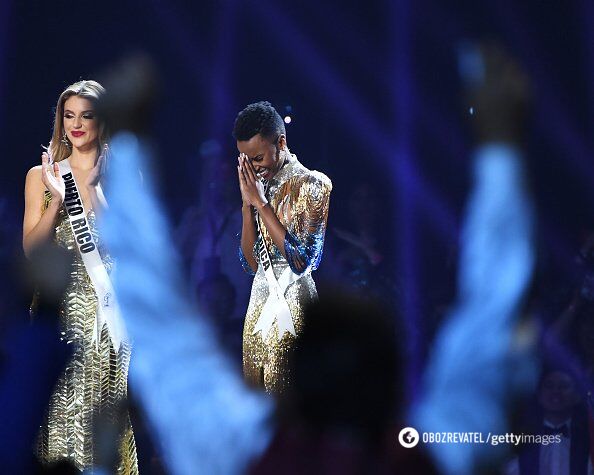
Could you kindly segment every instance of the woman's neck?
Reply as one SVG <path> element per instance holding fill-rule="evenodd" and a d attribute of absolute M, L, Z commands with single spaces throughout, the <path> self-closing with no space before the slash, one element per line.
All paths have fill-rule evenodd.
<path fill-rule="evenodd" d="M 69 155 L 69 160 L 72 167 L 83 170 L 88 170 L 92 169 L 95 165 L 96 160 L 97 156 L 97 148 L 93 147 L 88 149 L 79 149 L 74 147 L 70 156 Z"/>

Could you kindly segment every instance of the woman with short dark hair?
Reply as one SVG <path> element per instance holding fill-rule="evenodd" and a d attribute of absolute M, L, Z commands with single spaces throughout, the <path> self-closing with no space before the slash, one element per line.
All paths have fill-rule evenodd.
<path fill-rule="evenodd" d="M 306 168 L 289 152 L 283 120 L 269 102 L 259 102 L 249 105 L 237 115 L 233 132 L 240 154 L 238 158 L 238 172 L 242 201 L 243 222 L 241 239 L 240 256 L 244 269 L 255 276 L 245 321 L 243 336 L 243 367 L 246 380 L 273 393 L 282 392 L 290 383 L 288 359 L 302 328 L 302 318 L 304 305 L 318 296 L 311 273 L 318 268 L 322 255 L 332 183 L 326 175 Z"/>

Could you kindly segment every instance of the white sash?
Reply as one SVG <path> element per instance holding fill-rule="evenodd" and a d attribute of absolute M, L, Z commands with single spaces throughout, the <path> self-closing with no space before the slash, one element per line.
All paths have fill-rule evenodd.
<path fill-rule="evenodd" d="M 277 281 L 270 257 L 262 234 L 259 227 L 257 215 L 256 221 L 261 238 L 258 253 L 259 261 L 263 267 L 266 278 L 268 282 L 269 291 L 269 295 L 263 307 L 260 315 L 252 333 L 262 332 L 262 338 L 264 342 L 276 319 L 278 328 L 277 339 L 281 340 L 286 331 L 296 337 L 296 334 L 290 309 L 284 295 L 289 285 L 295 282 L 305 274 L 300 275 L 296 274 L 288 266 L 283 272 Z"/>
<path fill-rule="evenodd" d="M 65 184 L 65 198 L 64 203 L 69 219 L 75 242 L 97 296 L 98 304 L 96 318 L 93 333 L 93 340 L 98 347 L 100 335 L 104 325 L 107 324 L 108 332 L 116 352 L 118 351 L 121 343 L 127 339 L 125 326 L 122 320 L 114 289 L 107 271 L 102 261 L 87 220 L 87 214 L 70 165 L 68 159 L 58 162 L 60 173 Z"/>

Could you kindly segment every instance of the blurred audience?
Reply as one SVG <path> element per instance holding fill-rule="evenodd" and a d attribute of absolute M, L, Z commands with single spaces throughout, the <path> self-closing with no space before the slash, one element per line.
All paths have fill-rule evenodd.
<path fill-rule="evenodd" d="M 387 235 L 383 227 L 382 200 L 372 184 L 366 181 L 362 181 L 353 185 L 350 190 L 347 202 L 347 211 L 348 221 L 342 222 L 338 218 L 334 218 L 330 226 L 328 236 L 329 243 L 327 251 L 327 257 L 330 262 L 327 269 L 323 269 L 322 275 L 326 278 L 352 288 L 356 291 L 364 293 L 386 301 L 393 305 L 395 304 L 397 289 L 390 272 L 391 260 L 387 255 L 388 251 Z"/>
<path fill-rule="evenodd" d="M 574 475 L 581 474 L 585 475 L 593 473 L 589 450 L 589 434 L 588 419 L 584 399 L 581 395 L 576 381 L 569 371 L 555 367 L 544 370 L 538 387 L 537 398 L 537 409 L 530 432 L 536 435 L 558 436 L 558 440 L 550 443 L 543 443 L 525 444 L 520 451 L 520 455 L 507 466 L 506 475 Z"/>
<path fill-rule="evenodd" d="M 466 211 L 461 236 L 457 300 L 436 338 L 425 376 L 425 391 L 413 414 L 415 427 L 431 432 L 480 432 L 484 434 L 505 434 L 510 427 L 510 412 L 518 398 L 529 391 L 535 372 L 534 353 L 535 337 L 522 322 L 524 303 L 530 288 L 535 259 L 532 203 L 527 187 L 522 154 L 524 119 L 530 100 L 530 84 L 520 65 L 497 46 L 477 46 L 464 53 L 473 57 L 464 60 L 475 69 L 466 72 L 466 95 L 473 110 L 472 123 L 477 143 L 473 158 L 473 183 Z M 481 444 L 430 444 L 429 448 L 441 472 L 454 475 L 489 473 L 505 455 L 504 447 Z"/>
<path fill-rule="evenodd" d="M 198 288 L 212 275 L 220 273 L 222 269 L 237 269 L 237 259 L 236 250 L 242 223 L 241 213 L 236 204 L 241 199 L 237 190 L 234 165 L 231 161 L 221 158 L 222 150 L 218 143 L 210 141 L 201 145 L 200 152 L 200 181 L 197 185 L 197 203 L 186 208 L 175 230 L 174 239 L 179 249 L 184 266 L 189 276 L 191 287 Z M 237 302 L 248 302 L 251 284 L 250 278 L 241 272 L 231 272 L 226 276 L 235 290 Z M 234 305 L 229 316 L 233 320 L 237 319 L 240 331 L 243 320 L 243 305 Z M 225 333 L 228 322 L 218 322 Z"/>
<path fill-rule="evenodd" d="M 75 467 L 66 461 L 53 466 L 43 467 L 35 460 L 33 450 L 42 420 L 55 383 L 70 356 L 72 348 L 61 339 L 58 318 L 58 307 L 68 282 L 72 256 L 68 251 L 52 244 L 38 246 L 32 251 L 28 262 L 18 260 L 12 270 L 12 275 L 18 277 L 8 284 L 14 290 L 9 301 L 13 303 L 2 316 L 3 330 L 1 343 L 0 390 L 0 465 L 3 473 L 17 474 L 38 473 L 58 473 L 62 474 L 77 473 Z M 34 288 L 38 293 L 36 318 L 31 323 L 27 310 Z"/>
<path fill-rule="evenodd" d="M 397 425 L 401 428 L 402 394 L 402 356 L 399 352 L 393 315 L 370 299 L 357 298 L 350 294 L 325 289 L 320 300 L 306 308 L 303 333 L 291 364 L 295 382 L 281 398 L 277 419 L 278 428 L 271 444 L 263 456 L 249 471 L 254 475 L 321 473 L 328 474 L 426 474 L 437 473 L 428 458 L 419 450 L 397 449 Z"/>
<path fill-rule="evenodd" d="M 241 366 L 242 350 L 242 328 L 243 318 L 236 313 L 237 293 L 236 289 L 228 275 L 222 272 L 217 258 L 213 258 L 215 263 L 210 262 L 206 267 L 211 269 L 211 273 L 206 273 L 203 279 L 198 283 L 196 291 L 198 307 L 204 316 L 210 320 L 216 329 L 223 346 L 234 362 Z"/>

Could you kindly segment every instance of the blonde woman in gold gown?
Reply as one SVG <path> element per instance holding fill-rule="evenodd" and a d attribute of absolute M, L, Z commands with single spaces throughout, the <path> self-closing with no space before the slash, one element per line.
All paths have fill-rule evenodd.
<path fill-rule="evenodd" d="M 38 245 L 53 239 L 60 245 L 73 251 L 74 259 L 70 282 L 63 299 L 59 316 L 63 338 L 73 346 L 73 355 L 56 384 L 38 440 L 37 455 L 42 463 L 47 464 L 67 459 L 81 471 L 97 464 L 97 445 L 94 439 L 94 422 L 100 420 L 102 425 L 114 424 L 121 429 L 114 444 L 119 450 L 117 474 L 138 474 L 135 443 L 128 415 L 122 415 L 121 407 L 127 396 L 127 376 L 130 357 L 130 345 L 124 341 L 116 352 L 106 325 L 93 337 L 97 311 L 97 296 L 78 249 L 64 203 L 66 190 L 58 164 L 68 158 L 86 214 L 88 224 L 107 272 L 111 272 L 113 263 L 98 234 L 95 222 L 97 216 L 106 205 L 100 182 L 105 158 L 107 136 L 104 126 L 95 115 L 95 103 L 105 91 L 99 83 L 89 80 L 71 84 L 59 97 L 56 109 L 53 136 L 47 151 L 42 154 L 42 165 L 31 168 L 27 174 L 25 188 L 25 209 L 23 231 L 23 248 L 27 256 Z"/>
<path fill-rule="evenodd" d="M 304 306 L 317 297 L 316 287 L 311 274 L 319 265 L 322 255 L 332 183 L 326 175 L 306 168 L 288 150 L 284 121 L 269 102 L 258 102 L 248 106 L 238 114 L 233 132 L 240 154 L 237 167 L 242 200 L 242 215 L 243 219 L 240 252 L 240 259 L 245 270 L 254 275 L 254 279 L 243 331 L 243 367 L 245 379 L 254 386 L 263 387 L 267 392 L 279 394 L 290 385 L 289 359 L 302 330 Z M 270 303 L 271 285 L 275 294 L 282 297 Z M 283 321 L 281 307 L 288 308 Z M 274 277 L 268 272 L 271 267 Z"/>

